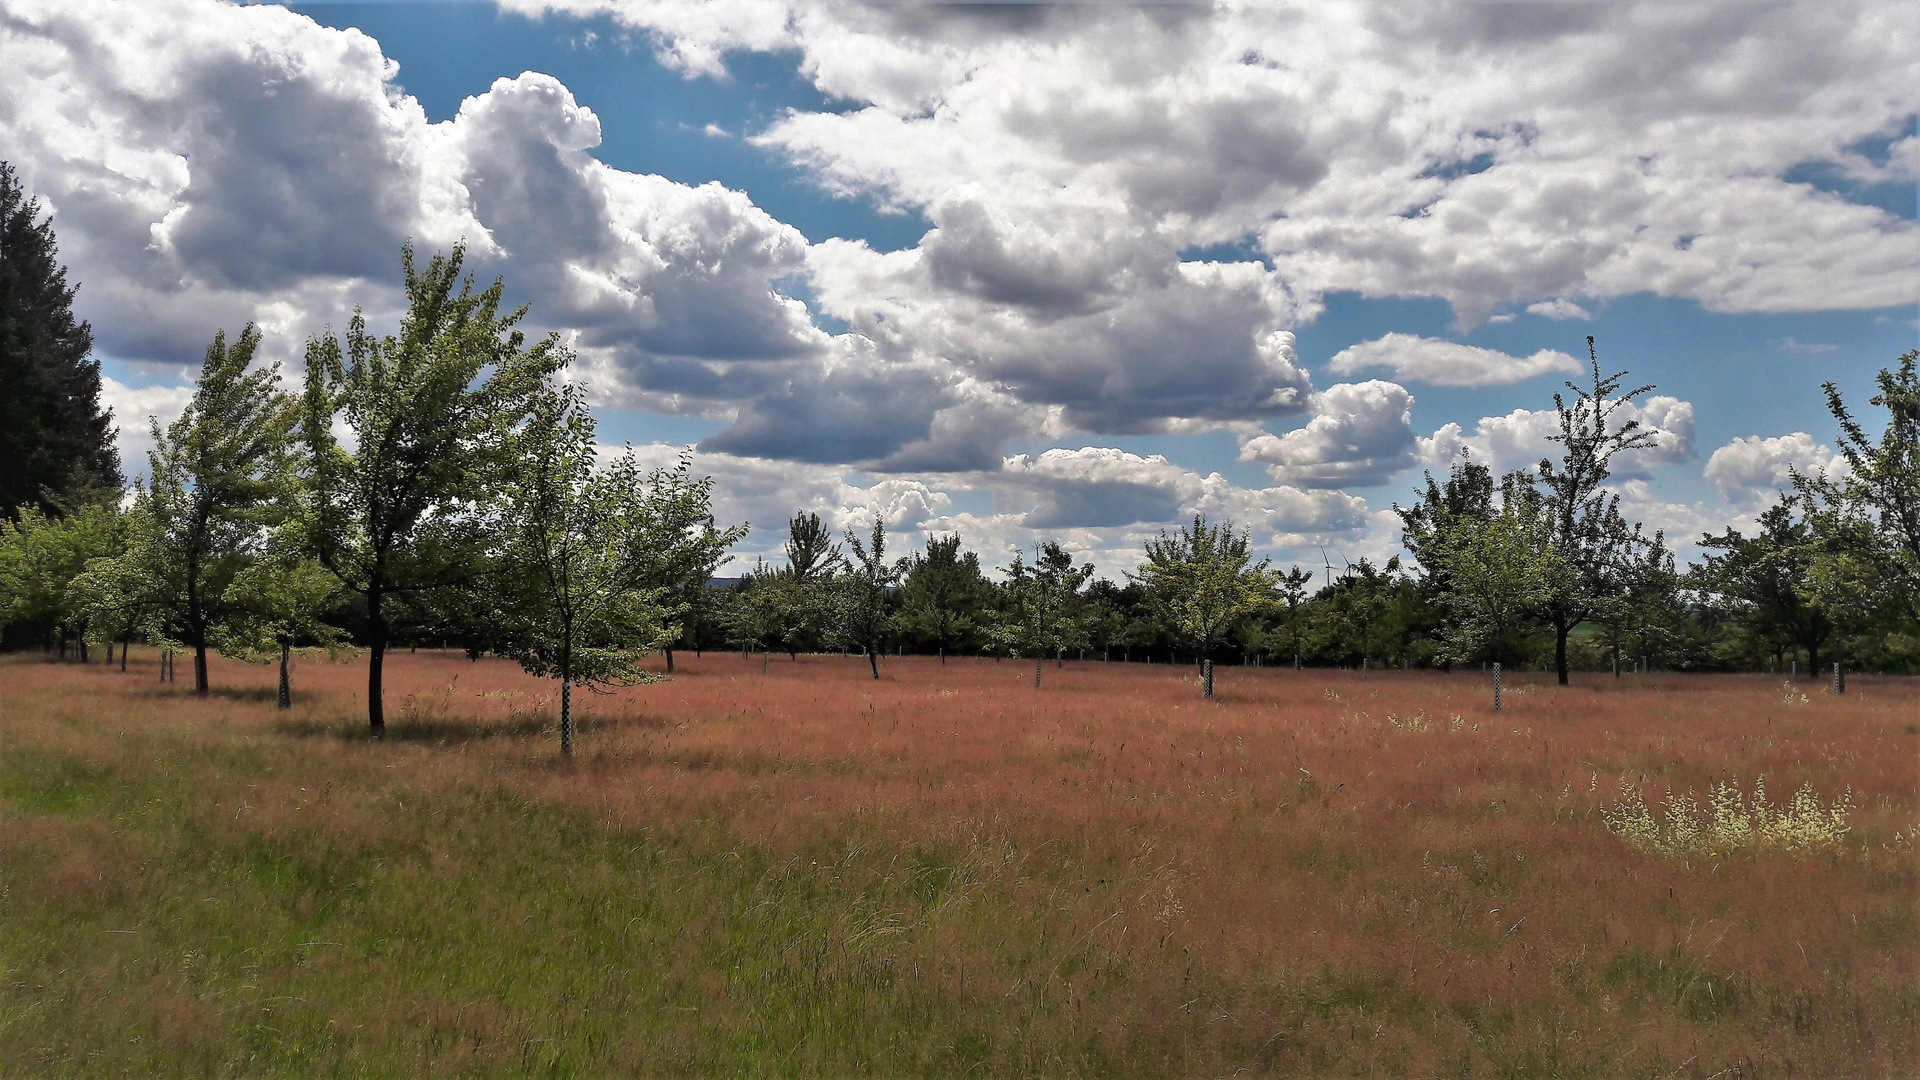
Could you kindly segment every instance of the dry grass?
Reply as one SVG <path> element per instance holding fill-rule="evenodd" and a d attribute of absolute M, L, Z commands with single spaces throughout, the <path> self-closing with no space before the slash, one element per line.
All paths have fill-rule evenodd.
<path fill-rule="evenodd" d="M 1169 666 L 1069 664 L 1034 691 L 1026 664 L 895 659 L 875 684 L 857 659 L 684 658 L 675 681 L 584 701 L 581 754 L 559 762 L 547 710 L 554 690 L 504 663 L 422 652 L 389 661 L 389 739 L 365 740 L 359 665 L 302 665 L 291 714 L 273 709 L 270 670 L 217 661 L 212 700 L 158 684 L 138 653 L 131 673 L 13 658 L 0 675 L 0 1073 L 901 1075 L 1904 1076 L 1916 1074 L 1916 756 L 1920 751 L 1920 690 L 1910 680 L 1855 678 L 1844 700 L 1760 677 L 1584 678 L 1568 689 L 1522 682 L 1492 714 L 1481 677 L 1221 669 L 1216 703 Z M 1638 851 L 1607 831 L 1602 815 L 1631 784 L 1650 798 L 1764 776 L 1768 790 L 1854 794 L 1846 842 L 1813 854 L 1759 848 L 1667 858 Z"/>

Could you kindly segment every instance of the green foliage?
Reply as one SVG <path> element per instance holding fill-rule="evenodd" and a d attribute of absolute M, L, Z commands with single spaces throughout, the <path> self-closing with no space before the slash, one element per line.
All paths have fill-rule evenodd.
<path fill-rule="evenodd" d="M 692 476 L 690 456 L 683 454 L 675 467 L 643 472 L 630 448 L 603 468 L 598 463 L 594 421 L 577 384 L 546 388 L 533 399 L 529 422 L 513 437 L 518 473 L 507 502 L 507 537 L 499 558 L 507 569 L 490 583 L 495 602 L 489 618 L 504 652 L 533 674 L 562 681 L 562 750 L 572 751 L 571 688 L 576 682 L 592 688 L 658 681 L 660 676 L 640 666 L 642 658 L 661 648 L 677 634 L 666 581 L 687 565 L 701 563 L 712 544 L 731 545 L 745 530 L 711 531 L 711 478 Z"/>
<path fill-rule="evenodd" d="M 402 257 L 408 308 L 396 336 L 374 336 L 356 309 L 344 345 L 330 334 L 308 342 L 300 434 L 309 455 L 310 548 L 321 563 L 364 603 L 366 623 L 362 636 L 370 651 L 368 706 L 370 730 L 385 730 L 379 675 L 396 617 L 428 611 L 437 593 L 470 586 L 494 569 L 485 556 L 516 474 L 514 432 L 527 420 L 549 377 L 566 365 L 568 355 L 555 334 L 530 346 L 517 326 L 526 308 L 501 314 L 502 282 L 475 293 L 471 276 L 462 277 L 463 248 L 438 256 L 418 272 L 410 245 Z M 354 433 L 351 448 L 335 437 L 336 422 Z"/>
<path fill-rule="evenodd" d="M 1543 458 L 1537 469 L 1540 504 L 1557 565 L 1536 605 L 1540 614 L 1556 632 L 1556 666 L 1561 684 L 1568 681 L 1567 640 L 1574 627 L 1599 614 L 1620 589 L 1620 570 L 1641 542 L 1619 513 L 1619 496 L 1602 487 L 1611 474 L 1611 462 L 1619 454 L 1655 445 L 1656 433 L 1642 428 L 1637 420 L 1617 421 L 1616 415 L 1637 397 L 1655 389 L 1650 383 L 1619 394 L 1625 371 L 1602 377 L 1592 337 L 1588 337 L 1592 378 L 1591 389 L 1566 382 L 1576 399 L 1570 406 L 1559 393 L 1554 398 L 1560 430 L 1549 438 L 1564 447 L 1559 464 Z"/>
<path fill-rule="evenodd" d="M 1145 587 L 1153 613 L 1178 639 L 1208 656 L 1225 640 L 1235 622 L 1252 611 L 1270 593 L 1273 577 L 1267 558 L 1253 563 L 1247 531 L 1235 531 L 1230 522 L 1212 526 L 1203 515 L 1196 515 L 1190 526 L 1183 526 L 1176 535 L 1162 531 L 1158 539 L 1145 542 L 1146 561 L 1131 576 Z"/>
<path fill-rule="evenodd" d="M 1707 534 L 1698 542 L 1704 557 L 1698 572 L 1699 582 L 1731 605 L 1734 615 L 1750 632 L 1769 640 L 1807 649 L 1810 669 L 1820 669 L 1820 651 L 1832 635 L 1833 625 L 1823 609 L 1804 594 L 1816 553 L 1812 525 L 1804 516 L 1796 521 L 1795 510 L 1805 508 L 1801 500 L 1785 497 L 1761 514 L 1755 535 L 1749 538 L 1731 526 L 1719 535 Z"/>
<path fill-rule="evenodd" d="M 1555 581 L 1564 576 L 1564 549 L 1553 542 L 1554 528 L 1548 509 L 1517 474 L 1507 479 L 1500 508 L 1485 518 L 1473 512 L 1446 516 L 1436 523 L 1426 548 L 1431 565 L 1445 585 L 1440 600 L 1450 615 L 1443 637 L 1448 657 L 1464 662 L 1487 651 L 1495 662 L 1504 661 L 1507 640 L 1529 614 L 1552 598 Z"/>
<path fill-rule="evenodd" d="M 878 680 L 877 656 L 896 627 L 890 591 L 899 580 L 900 572 L 885 561 L 885 525 L 876 519 L 867 543 L 849 531 L 845 539 L 853 557 L 847 560 L 847 573 L 832 584 L 832 621 L 834 636 L 847 645 L 865 651 L 874 677 Z"/>
<path fill-rule="evenodd" d="M 1887 421 L 1876 443 L 1845 405 L 1834 382 L 1823 384 L 1829 409 L 1841 429 L 1838 446 L 1850 469 L 1839 483 L 1797 476 L 1798 487 L 1822 507 L 1813 519 L 1819 543 L 1814 576 L 1824 581 L 1812 590 L 1851 611 L 1859 609 L 1858 593 L 1872 593 L 1903 616 L 1910 628 L 1920 621 L 1920 371 L 1915 370 L 1920 350 L 1911 350 L 1901 356 L 1896 369 L 1882 369 L 1875 378 L 1878 391 L 1869 404 L 1887 409 Z"/>
<path fill-rule="evenodd" d="M 280 390 L 278 364 L 251 370 L 261 334 L 249 323 L 230 348 L 223 332 L 217 333 L 204 358 L 194 397 L 180 416 L 163 431 L 152 421 L 155 448 L 150 454 L 150 483 L 136 498 L 142 529 L 138 542 L 129 546 L 127 557 L 141 562 L 119 575 L 164 609 L 166 623 L 195 655 L 195 688 L 207 693 L 206 650 L 236 611 L 227 593 L 239 574 L 263 555 L 270 529 L 284 521 L 297 483 L 297 454 L 290 435 L 296 419 L 292 398 Z"/>
<path fill-rule="evenodd" d="M 1018 551 L 1012 564 L 1003 571 L 1007 579 L 1001 590 L 1001 603 L 989 632 L 991 642 L 1017 656 L 1043 658 L 1081 647 L 1087 639 L 1081 591 L 1092 577 L 1095 568 L 1089 563 L 1075 568 L 1070 555 L 1056 543 L 1048 542 L 1037 549 L 1035 562 L 1029 565 Z"/>
<path fill-rule="evenodd" d="M 977 553 L 960 551 L 960 536 L 953 534 L 945 536 L 929 535 L 924 553 L 914 553 L 906 562 L 900 590 L 902 610 L 899 616 L 901 627 L 912 636 L 938 649 L 941 654 L 974 641 L 979 625 L 979 613 L 990 597 L 991 586 L 981 571 Z"/>
<path fill-rule="evenodd" d="M 96 560 L 113 557 L 123 540 L 122 517 L 110 504 L 90 503 L 66 508 L 61 516 L 52 516 L 33 504 L 20 506 L 16 520 L 0 520 L 0 622 L 47 627 L 63 645 L 67 639 L 85 634 L 100 610 L 94 602 L 90 586 L 74 589 L 73 582 Z"/>

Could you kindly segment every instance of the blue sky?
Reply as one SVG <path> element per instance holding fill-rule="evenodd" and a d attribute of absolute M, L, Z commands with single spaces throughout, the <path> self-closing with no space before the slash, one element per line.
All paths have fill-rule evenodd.
<path fill-rule="evenodd" d="M 0 129 L 52 210 L 124 418 L 178 408 L 186 366 L 216 324 L 259 318 L 289 369 L 304 338 L 360 302 L 377 322 L 396 312 L 380 249 L 404 235 L 434 246 L 465 236 L 542 327 L 574 333 L 609 436 L 657 457 L 695 441 L 728 494 L 722 511 L 768 526 L 805 507 L 851 529 L 880 516 L 909 539 L 955 528 L 992 558 L 1055 534 L 1111 570 L 1128 566 L 1141 537 L 1193 511 L 1234 517 L 1283 560 L 1331 543 L 1379 556 L 1395 549 L 1387 509 L 1464 440 L 1537 457 L 1543 410 L 1593 334 L 1605 369 L 1658 385 L 1665 449 L 1619 478 L 1647 524 L 1684 536 L 1748 520 L 1786 467 L 1828 467 L 1832 432 L 1817 387 L 1830 378 L 1862 406 L 1873 374 L 1917 342 L 1912 31 L 1877 8 L 1551 9 L 1407 5 L 1396 20 L 1272 19 L 1281 4 L 1251 9 L 872 9 L 763 0 L 699 6 L 632 2 L 300 4 L 274 15 L 203 0 L 167 0 L 180 35 L 22 0 L 0 0 L 20 20 L 0 43 L 26 65 L 116 64 L 91 81 L 152 99 L 138 121 L 112 123 L 82 88 L 0 100 Z M 1638 65 L 1667 48 L 1686 62 L 1654 73 Z M 219 68 L 223 83 L 163 75 Z"/>

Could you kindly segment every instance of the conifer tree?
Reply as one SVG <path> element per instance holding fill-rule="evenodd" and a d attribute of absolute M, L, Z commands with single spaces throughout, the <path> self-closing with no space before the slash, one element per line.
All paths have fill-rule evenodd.
<path fill-rule="evenodd" d="M 73 496 L 94 489 L 117 489 L 123 484 L 110 410 L 101 410 L 99 362 L 91 356 L 91 326 L 75 317 L 71 307 L 77 286 L 68 286 L 65 268 L 59 264 L 51 219 L 42 219 L 40 202 L 27 196 L 11 167 L 0 161 L 0 462 L 0 515 L 11 516 L 20 506 L 32 504 L 57 513 L 59 507 L 42 496 L 44 492 Z"/>

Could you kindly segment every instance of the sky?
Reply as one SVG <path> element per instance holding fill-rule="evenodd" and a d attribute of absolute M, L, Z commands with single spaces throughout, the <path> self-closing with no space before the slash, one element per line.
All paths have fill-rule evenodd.
<path fill-rule="evenodd" d="M 1913 3 L 1458 3 L 871 4 L 793 0 L 526 0 L 238 5 L 217 0 L 0 0 L 0 152 L 51 214 L 83 317 L 91 321 L 130 474 L 142 471 L 148 417 L 173 418 L 214 330 L 258 322 L 271 357 L 296 374 L 306 341 L 362 310 L 377 330 L 399 319 L 399 248 L 465 249 L 469 266 L 571 344 L 609 441 L 663 463 L 688 446 L 716 481 L 718 516 L 754 527 L 740 557 L 776 553 L 794 510 L 815 511 L 840 530 L 886 523 L 897 552 L 955 530 L 992 565 L 1050 539 L 1115 575 L 1138 562 L 1142 541 L 1197 514 L 1234 521 L 1281 564 L 1384 558 L 1400 551 L 1394 506 L 1468 452 L 1504 471 L 1552 454 L 1553 394 L 1588 375 L 1589 335 L 1604 372 L 1653 386 L 1628 413 L 1659 436 L 1615 468 L 1623 512 L 1682 542 L 1752 521 L 1794 470 L 1837 471 L 1823 381 L 1868 415 L 1872 378 L 1920 338 L 1920 6 Z"/>

